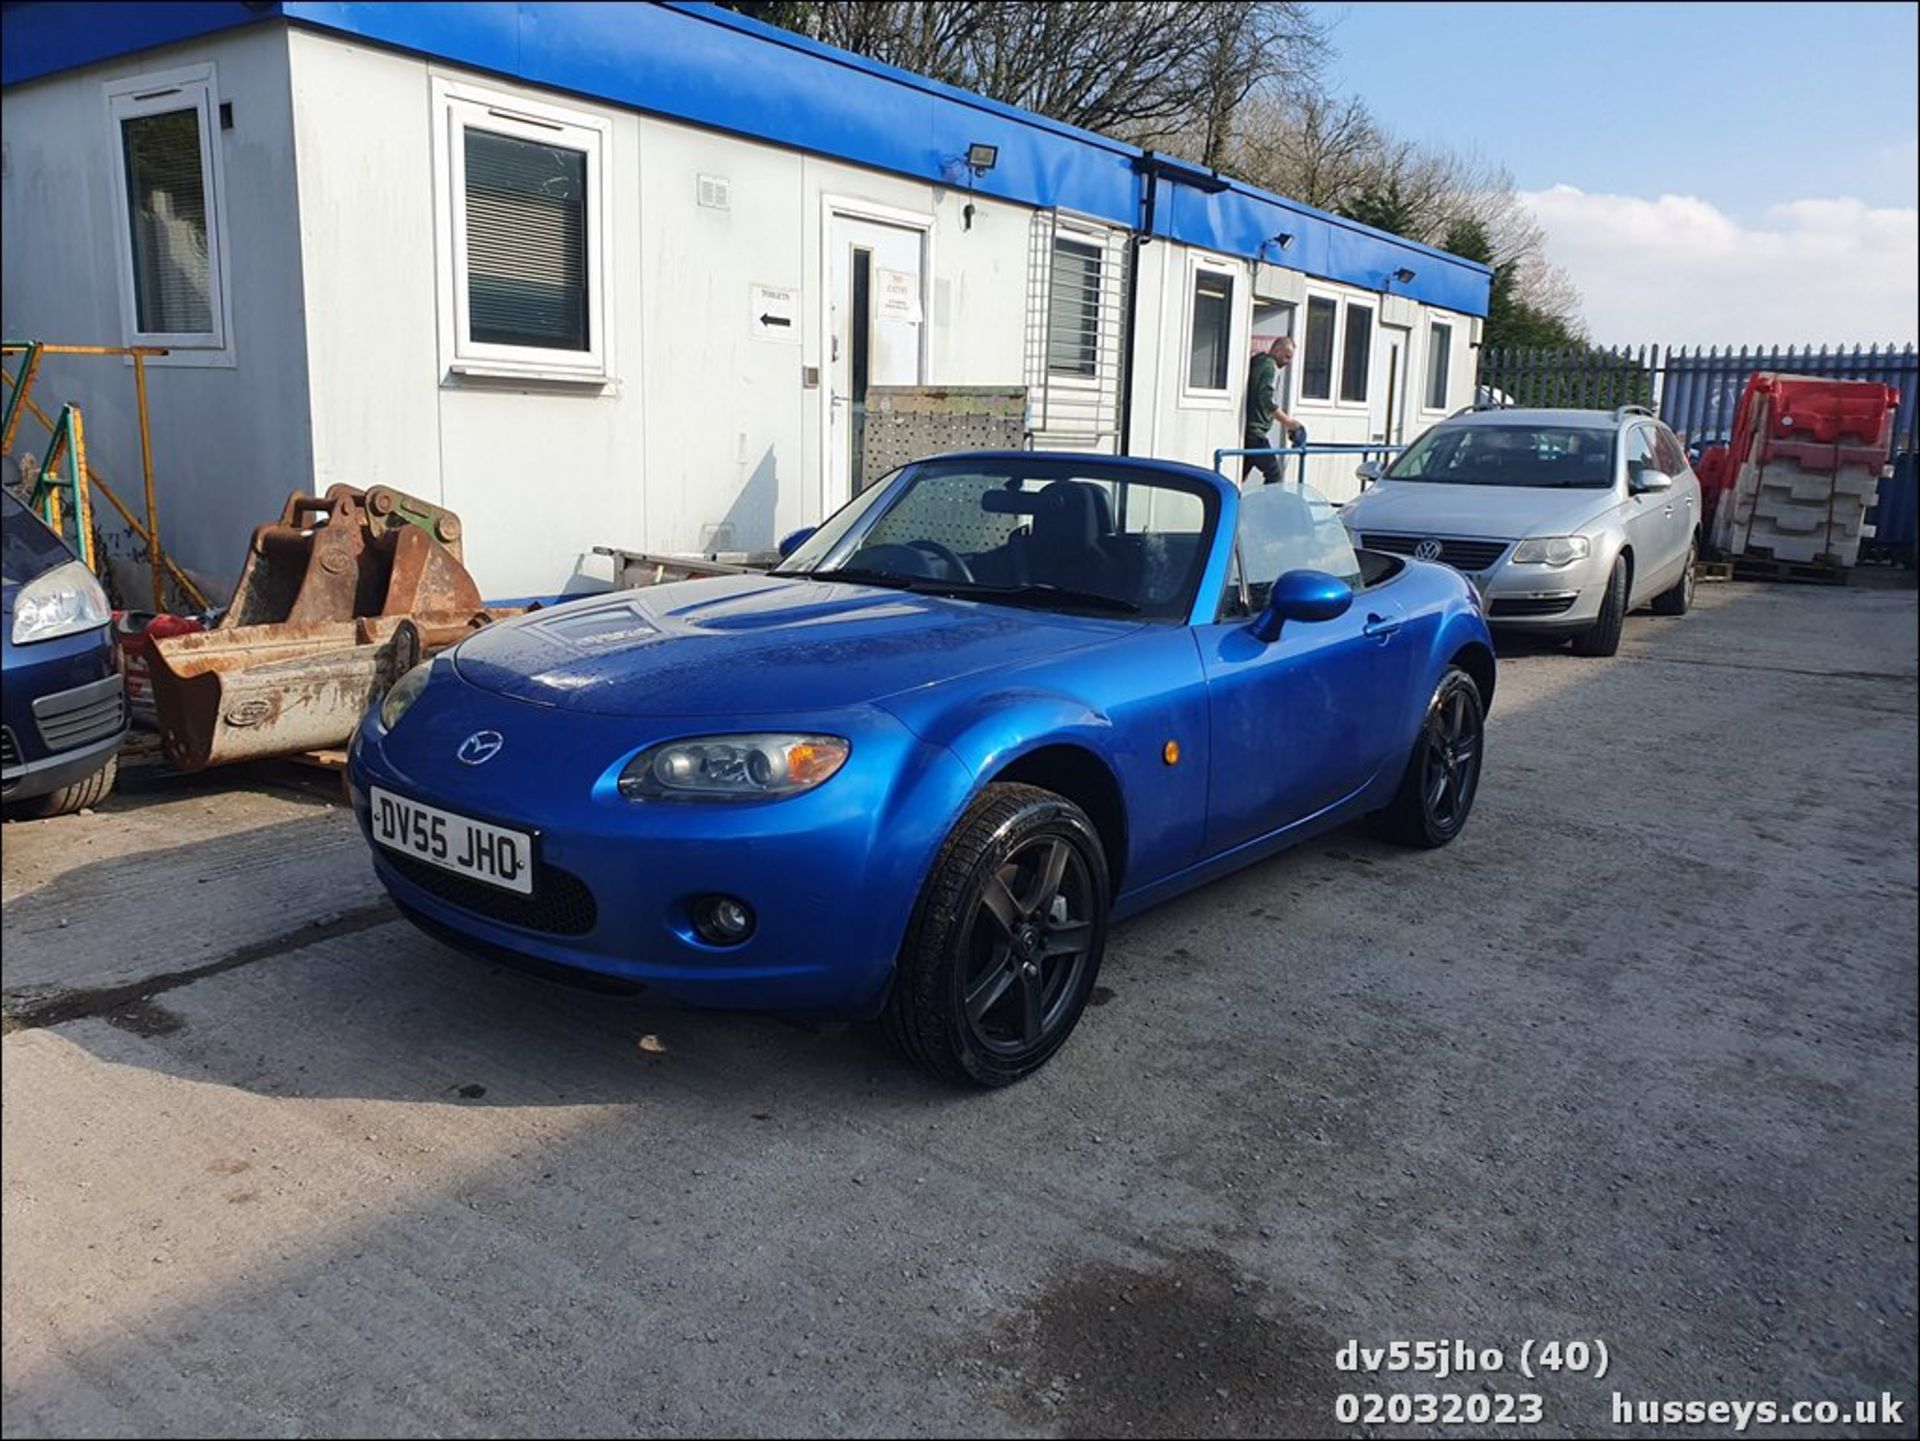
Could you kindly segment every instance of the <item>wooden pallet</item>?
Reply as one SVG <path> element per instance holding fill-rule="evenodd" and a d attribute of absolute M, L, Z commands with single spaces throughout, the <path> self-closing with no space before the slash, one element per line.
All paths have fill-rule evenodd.
<path fill-rule="evenodd" d="M 326 749 L 292 754 L 286 758 L 296 763 L 327 770 L 344 772 L 347 762 L 347 752 L 343 749 Z"/>
<path fill-rule="evenodd" d="M 1730 562 L 1708 561 L 1696 561 L 1694 572 L 1696 582 L 1712 582 L 1727 581 L 1733 579 L 1733 566 Z"/>
<path fill-rule="evenodd" d="M 1848 584 L 1851 573 L 1850 568 L 1821 563 L 1799 563 L 1752 556 L 1739 556 L 1731 561 L 1732 578 L 1741 580 L 1798 582 L 1837 585 Z"/>

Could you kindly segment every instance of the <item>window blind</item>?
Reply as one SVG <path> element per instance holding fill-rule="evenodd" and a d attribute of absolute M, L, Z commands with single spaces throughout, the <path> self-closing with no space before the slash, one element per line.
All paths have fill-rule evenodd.
<path fill-rule="evenodd" d="M 1067 239 L 1056 239 L 1053 246 L 1047 341 L 1047 367 L 1053 371 L 1086 376 L 1097 375 L 1101 292 L 1101 252 L 1095 245 Z"/>
<path fill-rule="evenodd" d="M 121 123 L 129 207 L 137 328 L 143 334 L 199 334 L 213 331 L 207 216 L 198 108 L 131 117 Z"/>
<path fill-rule="evenodd" d="M 478 343 L 583 351 L 589 350 L 586 173 L 586 153 L 467 127 L 464 133 L 469 334 Z"/>

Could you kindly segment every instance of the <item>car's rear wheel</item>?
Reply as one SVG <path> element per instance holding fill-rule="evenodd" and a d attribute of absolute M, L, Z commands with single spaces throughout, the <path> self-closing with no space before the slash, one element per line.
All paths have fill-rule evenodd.
<path fill-rule="evenodd" d="M 1408 845 L 1432 849 L 1447 844 L 1463 830 L 1475 798 L 1484 755 L 1484 704 L 1477 684 L 1465 670 L 1453 666 L 1446 672 L 1431 698 L 1395 799 L 1375 817 L 1377 829 L 1387 838 Z"/>
<path fill-rule="evenodd" d="M 1058 794 L 1031 786 L 1000 784 L 988 786 L 953 829 L 924 887 L 901 953 L 883 1019 L 890 1034 L 911 1059 L 943 1080 L 995 1088 L 1019 1080 L 1041 1066 L 1064 1044 L 1080 1018 L 1095 983 L 1104 949 L 1110 885 L 1104 851 L 1091 822 L 1080 808 Z"/>
<path fill-rule="evenodd" d="M 1609 578 L 1607 590 L 1598 618 L 1592 627 L 1576 636 L 1572 648 L 1576 654 L 1594 657 L 1606 657 L 1617 654 L 1628 606 L 1629 574 L 1627 559 L 1623 556 L 1616 559 Z"/>
<path fill-rule="evenodd" d="M 46 818 L 72 814 L 96 805 L 111 792 L 117 775 L 117 756 L 110 756 L 102 767 L 83 779 L 45 795 L 19 803 L 16 811 L 25 818 Z"/>
<path fill-rule="evenodd" d="M 1673 617 L 1686 615 L 1693 601 L 1696 581 L 1695 570 L 1698 557 L 1698 539 L 1689 541 L 1683 573 L 1673 586 L 1652 601 L 1652 610 L 1659 615 Z"/>

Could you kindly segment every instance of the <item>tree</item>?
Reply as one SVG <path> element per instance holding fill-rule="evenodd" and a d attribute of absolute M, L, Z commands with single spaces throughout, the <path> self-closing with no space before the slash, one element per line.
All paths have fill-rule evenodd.
<path fill-rule="evenodd" d="M 1205 5 L 1169 0 L 842 0 L 838 3 L 736 4 L 731 8 L 811 37 L 1081 127 L 1155 147 L 1179 138 L 1208 164 L 1226 157 L 1241 103 L 1261 88 L 1307 82 L 1325 54 L 1325 32 L 1306 4 L 1291 0 L 1213 0 Z"/>
<path fill-rule="evenodd" d="M 764 0 L 742 0 L 730 7 L 755 18 L 1050 117 L 1224 170 L 1315 207 L 1421 242 L 1455 250 L 1455 239 L 1495 269 L 1493 310 L 1488 319 L 1488 345 L 1569 344 L 1580 340 L 1579 297 L 1568 278 L 1547 260 L 1544 234 L 1519 200 L 1510 174 L 1479 156 L 1395 139 L 1376 121 L 1360 98 L 1331 96 L 1318 82 L 1329 33 L 1306 4 L 1287 0 Z"/>
<path fill-rule="evenodd" d="M 1572 347 L 1584 343 L 1576 323 L 1529 302 L 1519 293 L 1524 254 L 1501 256 L 1485 221 L 1465 216 L 1451 224 L 1440 242 L 1442 250 L 1493 267 L 1489 308 L 1483 331 L 1483 347 L 1495 350 L 1542 347 Z"/>

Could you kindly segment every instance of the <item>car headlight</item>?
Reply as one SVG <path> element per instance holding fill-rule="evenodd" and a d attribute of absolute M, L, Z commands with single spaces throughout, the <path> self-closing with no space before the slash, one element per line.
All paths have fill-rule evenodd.
<path fill-rule="evenodd" d="M 641 752 L 623 769 L 617 786 L 627 799 L 724 801 L 783 798 L 818 786 L 837 772 L 847 759 L 851 745 L 839 737 L 777 733 L 690 738 L 658 745 Z"/>
<path fill-rule="evenodd" d="M 1541 564 L 1554 567 L 1564 566 L 1589 556 L 1591 547 L 1587 536 L 1572 536 L 1529 539 L 1521 541 L 1512 555 L 1512 562 L 1518 564 Z"/>
<path fill-rule="evenodd" d="M 390 687 L 381 703 L 379 713 L 382 726 L 389 730 L 394 728 L 419 697 L 428 682 L 433 663 L 430 659 L 415 665 Z"/>
<path fill-rule="evenodd" d="M 103 588 L 83 563 L 74 560 L 52 569 L 24 585 L 15 599 L 11 639 L 14 644 L 26 644 L 90 630 L 112 622 L 111 607 Z"/>

